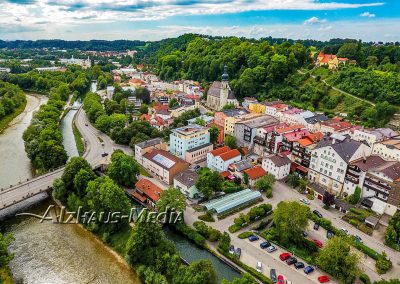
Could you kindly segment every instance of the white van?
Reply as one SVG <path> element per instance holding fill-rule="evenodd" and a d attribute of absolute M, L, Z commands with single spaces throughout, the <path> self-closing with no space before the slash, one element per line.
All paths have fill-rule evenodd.
<path fill-rule="evenodd" d="M 262 263 L 258 261 L 257 264 L 256 268 L 257 272 L 263 273 L 262 272 Z"/>

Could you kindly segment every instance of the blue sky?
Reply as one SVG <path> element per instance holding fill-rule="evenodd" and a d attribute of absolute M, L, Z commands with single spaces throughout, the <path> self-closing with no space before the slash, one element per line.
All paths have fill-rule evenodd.
<path fill-rule="evenodd" d="M 72 40 L 105 39 L 131 39 L 156 40 L 168 37 L 174 37 L 187 32 L 227 36 L 233 35 L 258 38 L 267 36 L 300 39 L 313 39 L 326 40 L 337 37 L 362 39 L 368 41 L 400 41 L 400 0 L 269 0 L 0 0 L 0 39 L 51 39 L 56 38 Z"/>

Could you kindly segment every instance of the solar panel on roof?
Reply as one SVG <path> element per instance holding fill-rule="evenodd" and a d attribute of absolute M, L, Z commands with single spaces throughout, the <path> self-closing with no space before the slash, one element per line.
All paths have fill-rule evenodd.
<path fill-rule="evenodd" d="M 153 158 L 153 160 L 157 162 L 165 167 L 169 169 L 170 168 L 175 164 L 175 162 L 165 157 L 160 154 L 156 154 Z"/>

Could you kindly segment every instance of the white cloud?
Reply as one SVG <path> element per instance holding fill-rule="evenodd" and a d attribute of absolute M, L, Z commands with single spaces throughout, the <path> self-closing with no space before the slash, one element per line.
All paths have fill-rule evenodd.
<path fill-rule="evenodd" d="M 320 18 L 313 16 L 315 17 L 312 17 L 304 21 L 304 24 L 308 24 L 312 25 L 317 24 L 321 24 L 327 22 L 327 20 L 325 19 L 318 19 Z"/>
<path fill-rule="evenodd" d="M 375 14 L 368 12 L 363 12 L 365 13 L 361 13 L 360 16 L 363 17 L 367 17 L 372 18 L 376 16 Z"/>

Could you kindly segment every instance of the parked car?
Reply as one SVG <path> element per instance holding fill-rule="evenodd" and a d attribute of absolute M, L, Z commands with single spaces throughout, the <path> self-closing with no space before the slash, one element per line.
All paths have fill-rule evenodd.
<path fill-rule="evenodd" d="M 262 263 L 258 261 L 256 267 L 257 272 L 263 273 L 262 272 Z"/>
<path fill-rule="evenodd" d="M 323 243 L 319 240 L 315 239 L 313 240 L 314 242 L 317 246 L 317 247 L 322 248 L 323 247 Z"/>
<path fill-rule="evenodd" d="M 303 233 L 304 238 L 305 237 L 309 236 L 308 235 L 308 234 L 305 230 Z"/>
<path fill-rule="evenodd" d="M 309 200 L 305 198 L 301 198 L 300 201 L 305 204 L 308 205 L 310 205 L 310 201 Z"/>
<path fill-rule="evenodd" d="M 295 264 L 294 262 L 294 267 L 297 269 L 301 269 L 305 267 L 304 263 L 302 262 L 296 262 Z"/>
<path fill-rule="evenodd" d="M 277 248 L 273 245 L 272 245 L 267 248 L 267 252 L 271 253 L 277 250 Z"/>
<path fill-rule="evenodd" d="M 326 237 L 329 239 L 333 237 L 334 235 L 334 233 L 332 231 L 328 230 L 326 234 Z"/>
<path fill-rule="evenodd" d="M 291 257 L 291 254 L 286 252 L 282 253 L 281 253 L 279 257 L 282 261 L 285 261 Z"/>
<path fill-rule="evenodd" d="M 278 284 L 285 284 L 285 281 L 283 276 L 281 275 L 279 275 L 278 278 Z"/>
<path fill-rule="evenodd" d="M 315 223 L 313 227 L 315 229 L 313 230 L 318 230 L 320 226 L 319 224 Z"/>
<path fill-rule="evenodd" d="M 323 216 L 318 210 L 314 210 L 313 213 L 320 218 L 323 218 Z"/>
<path fill-rule="evenodd" d="M 235 249 L 233 245 L 230 245 L 229 252 L 230 254 L 234 254 L 235 253 Z"/>
<path fill-rule="evenodd" d="M 343 228 L 339 229 L 346 235 L 350 234 L 349 233 L 349 231 L 347 229 Z"/>
<path fill-rule="evenodd" d="M 108 156 L 110 154 L 106 153 L 102 153 L 101 156 L 104 157 Z"/>
<path fill-rule="evenodd" d="M 314 271 L 314 267 L 312 266 L 308 266 L 304 268 L 304 272 L 305 274 L 309 274 L 313 272 Z"/>
<path fill-rule="evenodd" d="M 200 170 L 201 166 L 199 165 L 195 165 L 193 169 L 196 171 Z"/>
<path fill-rule="evenodd" d="M 318 277 L 318 281 L 321 283 L 326 283 L 330 281 L 330 280 L 329 276 L 325 275 L 320 276 Z"/>
<path fill-rule="evenodd" d="M 251 235 L 248 239 L 250 240 L 248 241 L 252 241 L 251 242 L 259 240 L 259 237 L 254 235 Z"/>
<path fill-rule="evenodd" d="M 358 242 L 363 243 L 363 241 L 361 237 L 357 235 L 354 235 L 355 240 Z"/>
<path fill-rule="evenodd" d="M 286 260 L 286 263 L 289 265 L 295 264 L 297 261 L 298 260 L 294 257 L 290 257 L 290 258 Z"/>
<path fill-rule="evenodd" d="M 241 248 L 236 248 L 236 252 L 235 253 L 238 258 L 240 258 L 241 254 Z"/>
<path fill-rule="evenodd" d="M 86 124 L 85 122 L 85 126 L 88 126 L 87 122 Z"/>
<path fill-rule="evenodd" d="M 267 241 L 263 241 L 265 242 L 260 243 L 260 247 L 263 249 L 267 248 L 272 245 L 271 244 L 271 243 Z"/>
<path fill-rule="evenodd" d="M 277 283 L 277 278 L 276 271 L 275 269 L 271 269 L 270 272 L 270 278 L 273 283 Z"/>

